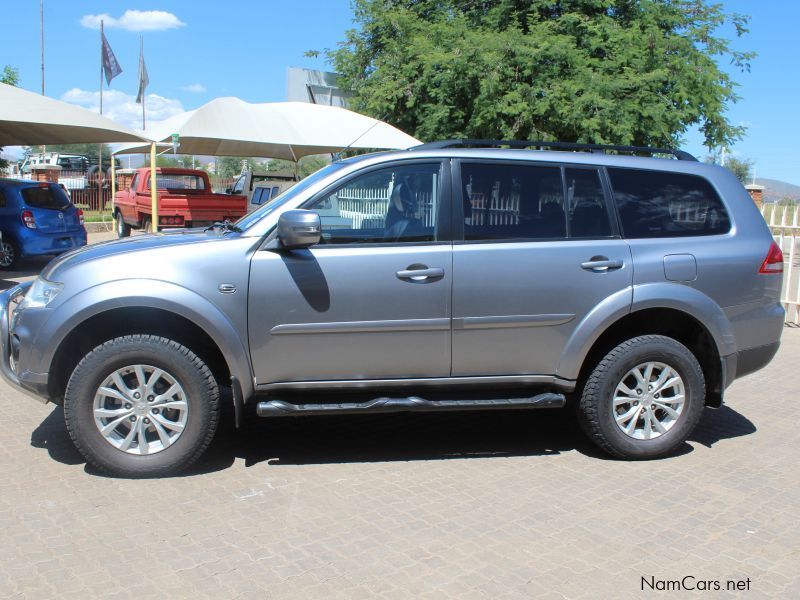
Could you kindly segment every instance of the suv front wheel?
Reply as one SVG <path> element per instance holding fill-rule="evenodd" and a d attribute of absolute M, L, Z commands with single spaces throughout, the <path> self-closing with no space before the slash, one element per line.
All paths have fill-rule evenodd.
<path fill-rule="evenodd" d="M 174 341 L 162 337 L 147 335 L 130 335 L 109 340 L 88 353 L 76 367 L 68 383 L 64 400 L 64 410 L 67 428 L 76 447 L 92 465 L 114 475 L 129 477 L 148 477 L 170 474 L 185 468 L 200 456 L 209 444 L 216 430 L 219 416 L 219 392 L 215 379 L 204 362 L 189 349 Z"/>
<path fill-rule="evenodd" d="M 595 368 L 585 384 L 579 405 L 579 417 L 583 429 L 596 444 L 613 456 L 629 459 L 648 459 L 668 455 L 685 442 L 699 420 L 705 401 L 705 382 L 700 364 L 690 350 L 672 338 L 656 335 L 645 335 L 627 340 L 610 351 Z"/>

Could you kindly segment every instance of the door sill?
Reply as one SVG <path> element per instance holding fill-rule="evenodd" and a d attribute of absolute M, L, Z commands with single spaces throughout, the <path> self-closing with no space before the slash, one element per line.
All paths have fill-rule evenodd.
<path fill-rule="evenodd" d="M 402 388 L 449 387 L 463 386 L 468 387 L 493 386 L 532 386 L 553 388 L 560 391 L 569 392 L 575 389 L 576 382 L 554 376 L 544 375 L 513 375 L 509 376 L 491 376 L 416 378 L 330 380 L 276 382 L 257 384 L 256 392 L 319 390 L 359 390 L 379 388 L 392 389 Z"/>

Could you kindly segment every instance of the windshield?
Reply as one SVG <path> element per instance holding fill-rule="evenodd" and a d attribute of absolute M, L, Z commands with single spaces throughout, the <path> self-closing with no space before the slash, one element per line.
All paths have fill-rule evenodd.
<path fill-rule="evenodd" d="M 345 163 L 337 162 L 329 165 L 319 170 L 302 180 L 255 211 L 245 216 L 236 222 L 236 225 L 243 230 L 245 230 L 251 227 L 273 212 L 278 208 L 291 200 L 308 188 L 329 175 L 345 166 Z"/>

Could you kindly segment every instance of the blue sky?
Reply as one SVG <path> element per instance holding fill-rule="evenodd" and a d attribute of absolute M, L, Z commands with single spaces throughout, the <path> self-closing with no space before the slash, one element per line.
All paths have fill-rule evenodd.
<path fill-rule="evenodd" d="M 99 83 L 99 32 L 93 28 L 97 15 L 107 14 L 106 35 L 124 71 L 104 94 L 106 112 L 115 119 L 135 126 L 138 121 L 138 108 L 133 101 L 136 93 L 139 36 L 144 35 L 145 53 L 151 84 L 148 90 L 148 118 L 156 120 L 197 107 L 215 97 L 231 95 L 255 102 L 286 100 L 286 67 L 327 68 L 323 60 L 303 57 L 306 50 L 334 47 L 352 24 L 349 0 L 229 0 L 223 3 L 180 0 L 155 0 L 151 3 L 45 0 L 46 94 L 96 108 Z M 800 2 L 793 0 L 724 0 L 725 9 L 752 15 L 751 34 L 733 43 L 736 48 L 758 52 L 750 73 L 736 73 L 741 101 L 729 108 L 730 120 L 748 126 L 747 136 L 733 148 L 733 155 L 754 159 L 758 176 L 785 180 L 800 185 L 800 152 L 794 143 L 800 136 L 797 108 L 800 95 L 796 48 L 797 24 L 800 20 Z M 21 87 L 36 91 L 40 90 L 39 3 L 31 0 L 3 9 L 3 35 L 0 44 L 0 65 L 11 64 L 21 71 Z M 695 130 L 686 136 L 685 149 L 700 156 L 706 155 L 701 136 Z M 162 11 L 142 15 L 125 11 Z"/>

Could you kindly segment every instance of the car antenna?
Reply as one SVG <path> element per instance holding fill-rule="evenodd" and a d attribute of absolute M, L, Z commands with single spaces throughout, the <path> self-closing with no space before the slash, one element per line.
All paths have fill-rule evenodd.
<path fill-rule="evenodd" d="M 333 154 L 334 162 L 341 160 L 341 155 L 351 148 L 354 144 L 372 130 L 376 126 L 384 121 L 388 116 L 388 112 L 383 118 L 377 120 L 373 123 L 362 133 L 351 142 L 344 148 L 338 152 Z"/>

